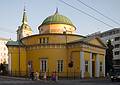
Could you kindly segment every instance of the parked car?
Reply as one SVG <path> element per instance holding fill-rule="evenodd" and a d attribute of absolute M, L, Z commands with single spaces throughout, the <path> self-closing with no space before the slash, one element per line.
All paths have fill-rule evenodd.
<path fill-rule="evenodd" d="M 115 81 L 119 81 L 120 79 L 120 69 L 114 69 L 110 74 L 110 78 L 112 82 Z"/>

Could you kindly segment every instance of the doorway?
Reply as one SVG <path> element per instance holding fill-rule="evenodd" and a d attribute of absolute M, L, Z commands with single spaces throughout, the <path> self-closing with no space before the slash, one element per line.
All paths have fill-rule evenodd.
<path fill-rule="evenodd" d="M 95 77 L 95 61 L 92 61 L 92 77 Z"/>

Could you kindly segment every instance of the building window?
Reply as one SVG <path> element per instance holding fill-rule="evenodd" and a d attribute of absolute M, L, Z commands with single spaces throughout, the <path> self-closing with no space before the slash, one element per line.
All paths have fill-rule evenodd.
<path fill-rule="evenodd" d="M 120 44 L 115 44 L 115 48 L 119 48 L 120 46 Z"/>
<path fill-rule="evenodd" d="M 4 52 L 6 50 L 5 46 L 4 48 Z"/>
<path fill-rule="evenodd" d="M 44 37 L 39 39 L 40 44 L 47 44 L 49 40 L 49 38 L 48 37 Z"/>
<path fill-rule="evenodd" d="M 4 56 L 6 56 L 6 53 L 4 53 Z"/>
<path fill-rule="evenodd" d="M 115 37 L 115 41 L 119 41 L 120 39 L 120 37 Z"/>
<path fill-rule="evenodd" d="M 118 65 L 119 67 L 120 61 L 118 58 L 117 60 L 113 60 L 113 65 Z"/>
<path fill-rule="evenodd" d="M 43 38 L 43 43 L 45 43 L 46 38 Z"/>
<path fill-rule="evenodd" d="M 120 53 L 120 51 L 115 51 L 115 55 L 119 55 Z"/>
<path fill-rule="evenodd" d="M 40 43 L 42 43 L 42 38 L 39 39 Z"/>
<path fill-rule="evenodd" d="M 57 63 L 57 68 L 58 72 L 63 72 L 63 60 L 58 60 Z"/>
<path fill-rule="evenodd" d="M 100 62 L 100 72 L 102 72 L 102 62 Z"/>
<path fill-rule="evenodd" d="M 48 43 L 49 38 L 47 38 L 49 37 L 45 38 L 45 43 Z"/>
<path fill-rule="evenodd" d="M 26 34 L 26 36 L 29 36 L 29 34 Z"/>
<path fill-rule="evenodd" d="M 88 61 L 85 61 L 85 72 L 88 72 Z"/>
<path fill-rule="evenodd" d="M 47 70 L 47 59 L 41 59 L 40 62 L 40 69 L 42 72 L 46 72 Z"/>

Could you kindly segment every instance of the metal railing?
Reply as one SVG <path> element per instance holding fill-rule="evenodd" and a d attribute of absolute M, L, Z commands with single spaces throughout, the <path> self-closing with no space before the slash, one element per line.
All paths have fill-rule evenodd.
<path fill-rule="evenodd" d="M 81 74 L 78 72 L 55 72 L 56 75 L 58 79 L 72 79 L 81 78 Z M 16 77 L 20 77 L 29 78 L 30 77 L 30 73 L 23 71 L 18 72 L 20 71 L 10 71 L 5 74 L 0 73 L 2 74 L 0 75 L 11 76 Z M 45 73 L 46 73 L 46 76 L 48 80 L 51 79 L 52 73 L 54 72 L 49 72 L 48 70 L 48 72 L 37 72 L 39 73 L 39 77 L 40 79 L 44 79 L 44 77 Z M 35 72 L 34 73 L 35 75 Z"/>
<path fill-rule="evenodd" d="M 81 74 L 82 73 L 78 72 L 72 71 L 74 72 L 55 72 L 57 79 L 61 80 L 62 79 L 70 79 L 68 80 L 73 79 L 71 80 L 78 79 L 82 79 Z M 20 71 L 11 71 L 9 72 L 8 72 L 4 74 L 1 73 L 1 75 L 10 76 L 14 77 L 18 77 L 29 78 L 30 77 L 30 73 L 23 71 L 18 72 Z M 54 72 L 48 72 L 50 71 L 46 72 L 38 72 L 39 76 L 40 79 L 44 79 L 44 75 L 46 74 L 47 80 L 50 80 L 52 76 L 52 73 Z M 103 77 L 102 73 L 101 75 L 100 73 L 100 77 Z M 34 71 L 34 75 L 35 77 L 35 73 Z M 88 78 L 89 78 L 89 77 L 88 76 Z"/>

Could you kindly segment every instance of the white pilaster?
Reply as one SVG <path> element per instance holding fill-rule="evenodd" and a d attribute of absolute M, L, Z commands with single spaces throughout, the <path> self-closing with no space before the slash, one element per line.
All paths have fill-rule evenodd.
<path fill-rule="evenodd" d="M 99 55 L 97 53 L 96 58 L 96 70 L 95 74 L 96 72 L 96 77 L 99 77 L 100 70 L 100 66 Z"/>
<path fill-rule="evenodd" d="M 90 76 L 92 79 L 92 53 L 90 53 L 90 63 L 89 70 Z"/>
<path fill-rule="evenodd" d="M 80 54 L 80 67 L 81 77 L 84 78 L 85 66 L 84 56 L 84 52 L 81 51 Z"/>

